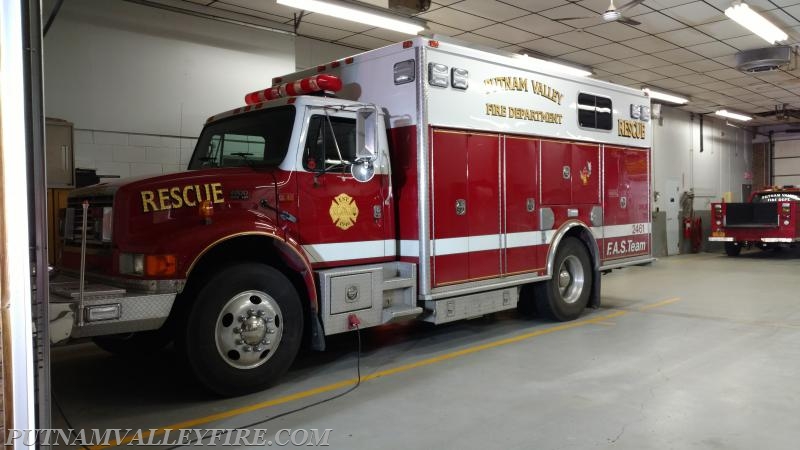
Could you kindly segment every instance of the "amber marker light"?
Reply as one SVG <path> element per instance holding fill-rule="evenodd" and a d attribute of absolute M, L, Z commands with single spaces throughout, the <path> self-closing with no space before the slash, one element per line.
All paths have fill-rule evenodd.
<path fill-rule="evenodd" d="M 198 208 L 199 214 L 205 221 L 206 225 L 211 223 L 211 219 L 214 213 L 214 209 L 213 204 L 210 200 L 206 200 L 201 202 Z"/>
<path fill-rule="evenodd" d="M 146 276 L 163 277 L 175 275 L 177 268 L 177 259 L 175 255 L 167 254 L 169 255 L 146 255 L 144 267 Z"/>

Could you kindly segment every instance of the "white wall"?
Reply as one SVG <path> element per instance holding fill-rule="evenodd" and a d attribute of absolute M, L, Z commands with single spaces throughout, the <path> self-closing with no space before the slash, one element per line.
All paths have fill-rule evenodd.
<path fill-rule="evenodd" d="M 65 3 L 44 41 L 45 99 L 46 115 L 72 121 L 76 127 L 75 146 L 76 167 L 97 168 L 100 173 L 122 175 L 152 174 L 177 170 L 187 160 L 180 148 L 194 145 L 189 138 L 196 138 L 208 116 L 242 105 L 245 93 L 270 86 L 272 77 L 295 71 L 294 37 L 176 13 L 116 0 L 70 0 Z M 51 1 L 43 9 L 49 12 Z"/>
<path fill-rule="evenodd" d="M 327 63 L 363 52 L 363 50 L 340 45 L 303 37 L 297 37 L 295 43 L 295 59 L 296 70 L 300 71 L 305 69 Z"/>
<path fill-rule="evenodd" d="M 703 152 L 700 152 L 700 135 L 699 116 L 695 115 L 692 120 L 690 113 L 673 108 L 662 107 L 662 120 L 655 120 L 653 124 L 653 191 L 665 194 L 665 182 L 672 177 L 677 178 L 681 184 L 681 192 L 693 188 L 696 196 L 694 206 L 695 210 L 709 210 L 711 201 L 718 201 L 725 192 L 732 192 L 734 201 L 742 201 L 742 184 L 746 184 L 745 171 L 752 171 L 752 148 L 751 133 L 743 129 L 727 126 L 725 122 L 706 116 L 704 120 L 704 141 Z M 658 201 L 652 207 L 666 210 L 667 195 L 661 195 Z"/>

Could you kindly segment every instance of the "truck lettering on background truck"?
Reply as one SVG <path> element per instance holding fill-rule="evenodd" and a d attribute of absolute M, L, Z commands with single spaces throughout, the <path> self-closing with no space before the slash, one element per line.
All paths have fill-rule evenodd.
<path fill-rule="evenodd" d="M 712 203 L 712 229 L 709 242 L 724 242 L 727 256 L 738 256 L 742 248 L 757 247 L 763 250 L 767 250 L 796 245 L 800 240 L 800 188 L 793 186 L 763 188 L 751 194 L 748 203 Z"/>
<path fill-rule="evenodd" d="M 139 352 L 175 341 L 200 381 L 213 392 L 233 396 L 264 388 L 279 378 L 293 361 L 304 338 L 316 349 L 325 348 L 325 336 L 413 318 L 439 324 L 518 307 L 560 320 L 575 320 L 588 305 L 600 305 L 600 272 L 651 261 L 649 98 L 640 91 L 595 80 L 541 72 L 531 59 L 487 52 L 429 38 L 417 38 L 272 80 L 273 87 L 246 95 L 246 105 L 210 118 L 201 133 L 187 172 L 106 183 L 72 191 L 65 214 L 62 272 L 74 277 L 51 283 L 51 331 L 55 341 L 87 336 L 112 353 Z M 81 291 L 80 274 L 87 280 Z"/>

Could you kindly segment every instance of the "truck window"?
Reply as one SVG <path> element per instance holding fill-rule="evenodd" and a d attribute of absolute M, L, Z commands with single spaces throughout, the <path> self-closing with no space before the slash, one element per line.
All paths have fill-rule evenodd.
<path fill-rule="evenodd" d="M 613 111 L 611 99 L 609 98 L 583 93 L 579 93 L 578 100 L 578 119 L 580 127 L 607 130 L 611 130 L 613 126 L 612 115 Z"/>
<path fill-rule="evenodd" d="M 265 166 L 277 166 L 282 162 L 287 152 L 295 115 L 295 108 L 291 106 L 258 111 L 243 115 L 234 116 L 209 125 L 202 131 L 188 169 L 193 170 L 218 167 Z"/>
<path fill-rule="evenodd" d="M 800 193 L 786 192 L 772 192 L 766 193 L 755 194 L 752 201 L 754 203 L 778 202 L 785 201 L 800 201 Z"/>
<path fill-rule="evenodd" d="M 310 120 L 305 145 L 303 159 L 303 165 L 306 170 L 313 171 L 324 171 L 342 167 L 350 164 L 355 160 L 356 140 L 356 119 L 319 115 L 313 115 Z"/>

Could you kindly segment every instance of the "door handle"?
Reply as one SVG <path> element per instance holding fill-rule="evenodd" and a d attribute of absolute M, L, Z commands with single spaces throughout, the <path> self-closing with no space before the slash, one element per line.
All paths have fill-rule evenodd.
<path fill-rule="evenodd" d="M 565 179 L 570 179 L 571 175 L 571 170 L 570 166 L 566 166 L 566 165 L 562 167 L 562 177 Z"/>
<path fill-rule="evenodd" d="M 619 201 L 620 207 L 620 208 L 625 209 L 626 209 L 627 203 L 627 199 L 625 196 L 621 196 Z"/>
<path fill-rule="evenodd" d="M 466 211 L 466 200 L 464 199 L 457 199 L 455 205 L 456 214 L 460 216 L 461 216 L 465 215 Z"/>

